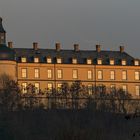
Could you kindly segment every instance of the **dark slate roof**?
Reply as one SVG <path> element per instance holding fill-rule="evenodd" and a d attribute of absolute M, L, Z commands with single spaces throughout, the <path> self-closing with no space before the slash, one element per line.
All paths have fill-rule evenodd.
<path fill-rule="evenodd" d="M 46 57 L 51 57 L 53 63 L 56 63 L 56 59 L 57 57 L 61 57 L 62 59 L 62 63 L 65 64 L 71 64 L 72 60 L 72 58 L 77 58 L 79 64 L 86 64 L 86 59 L 88 58 L 92 59 L 94 65 L 95 63 L 96 65 L 97 58 L 101 58 L 103 60 L 103 64 L 106 65 L 108 65 L 111 58 L 115 60 L 115 64 L 118 65 L 122 64 L 121 63 L 121 60 L 124 59 L 127 61 L 127 65 L 133 65 L 134 58 L 126 53 L 126 52 L 121 53 L 120 51 L 104 51 L 98 52 L 94 50 L 80 50 L 76 52 L 77 51 L 71 50 L 63 50 L 57 51 L 54 49 L 40 49 L 36 50 L 27 48 L 14 48 L 14 49 L 16 53 L 18 63 L 19 62 L 21 61 L 21 57 L 26 57 L 28 62 L 32 63 L 34 57 L 38 57 L 40 59 L 40 63 L 46 63 Z"/>
<path fill-rule="evenodd" d="M 4 44 L 0 44 L 0 60 L 15 60 L 15 51 L 12 49 L 8 47 Z"/>
<path fill-rule="evenodd" d="M 5 33 L 6 32 L 3 27 L 2 22 L 2 18 L 0 16 L 0 31 L 1 33 Z"/>

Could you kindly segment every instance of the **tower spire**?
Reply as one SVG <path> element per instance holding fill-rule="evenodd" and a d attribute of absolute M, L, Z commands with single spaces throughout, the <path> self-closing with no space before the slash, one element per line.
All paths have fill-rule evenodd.
<path fill-rule="evenodd" d="M 0 44 L 5 44 L 6 42 L 6 32 L 3 27 L 2 22 L 2 18 L 0 16 Z"/>

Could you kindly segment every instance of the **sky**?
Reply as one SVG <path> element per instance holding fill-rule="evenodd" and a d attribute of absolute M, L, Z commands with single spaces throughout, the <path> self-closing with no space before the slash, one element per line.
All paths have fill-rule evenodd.
<path fill-rule="evenodd" d="M 7 33 L 7 41 L 13 41 L 14 47 L 18 48 L 22 47 L 27 48 L 31 48 L 33 42 L 38 42 L 40 48 L 55 48 L 55 43 L 60 42 L 63 49 L 73 49 L 73 44 L 80 44 L 80 49 L 84 49 L 94 50 L 96 44 L 100 44 L 102 50 L 119 50 L 119 46 L 125 46 L 125 51 L 136 58 L 140 58 L 140 0 L 0 0 L 0 15 L 3 19 L 3 25 Z"/>

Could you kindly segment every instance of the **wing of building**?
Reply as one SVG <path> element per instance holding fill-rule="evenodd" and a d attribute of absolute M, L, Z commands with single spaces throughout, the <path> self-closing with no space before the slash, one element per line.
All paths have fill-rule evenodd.
<path fill-rule="evenodd" d="M 18 81 L 19 84 L 25 87 L 30 83 L 34 84 L 38 88 L 42 89 L 46 89 L 46 88 L 50 89 L 54 87 L 59 88 L 63 82 L 71 83 L 77 80 L 79 80 L 90 89 L 90 88 L 98 86 L 102 86 L 104 85 L 108 87 L 115 88 L 121 88 L 125 91 L 129 92 L 135 97 L 140 97 L 140 63 L 139 59 L 137 59 L 131 56 L 125 51 L 123 46 L 120 46 L 119 51 L 114 51 L 102 50 L 100 45 L 96 45 L 96 50 L 80 50 L 79 45 L 74 43 L 73 49 L 69 50 L 65 50 L 61 48 L 61 43 L 56 43 L 55 49 L 43 49 L 38 47 L 38 43 L 33 43 L 33 46 L 30 48 L 14 48 L 12 42 L 8 42 L 8 46 L 6 46 L 6 33 L 2 25 L 2 20 L 0 17 L 0 74 L 5 73 L 11 75 L 14 79 Z"/>

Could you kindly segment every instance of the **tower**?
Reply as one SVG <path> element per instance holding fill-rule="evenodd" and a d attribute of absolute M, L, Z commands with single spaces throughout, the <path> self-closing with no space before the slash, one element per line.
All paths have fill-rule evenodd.
<path fill-rule="evenodd" d="M 16 65 L 15 54 L 16 56 L 14 49 L 10 46 L 12 45 L 8 46 L 6 44 L 6 32 L 3 27 L 2 23 L 2 19 L 0 16 L 0 75 L 5 74 L 6 74 L 10 76 L 15 80 L 16 80 Z M 7 44 L 11 44 L 10 42 Z"/>
<path fill-rule="evenodd" d="M 0 44 L 6 44 L 6 32 L 3 27 L 2 22 L 2 18 L 0 16 Z"/>

